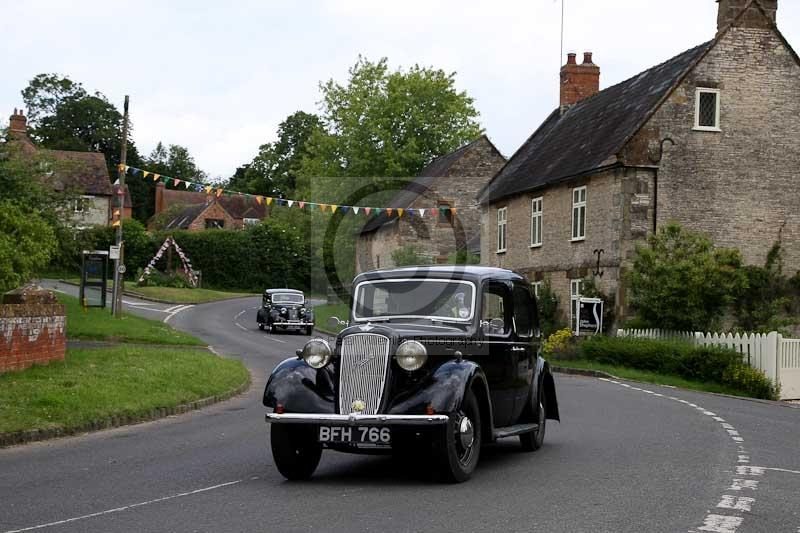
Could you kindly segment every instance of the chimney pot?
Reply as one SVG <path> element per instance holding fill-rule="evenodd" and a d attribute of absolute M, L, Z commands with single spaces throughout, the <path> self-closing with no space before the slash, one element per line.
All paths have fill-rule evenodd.
<path fill-rule="evenodd" d="M 14 111 L 9 121 L 9 132 L 16 134 L 18 136 L 22 135 L 25 136 L 27 135 L 27 120 L 23 113 L 21 109 L 14 108 Z"/>
<path fill-rule="evenodd" d="M 592 64 L 592 52 L 586 52 L 585 51 L 584 56 L 583 64 Z"/>
<path fill-rule="evenodd" d="M 574 104 L 599 92 L 600 67 L 592 62 L 592 52 L 586 52 L 584 56 L 584 63 L 579 65 L 575 62 L 576 54 L 572 53 L 568 55 L 568 63 L 561 68 L 560 77 L 561 81 L 560 90 L 560 104 L 562 107 Z"/>
<path fill-rule="evenodd" d="M 567 64 L 569 65 L 573 65 L 577 64 L 576 60 L 577 54 L 575 53 L 568 53 L 568 59 Z"/>

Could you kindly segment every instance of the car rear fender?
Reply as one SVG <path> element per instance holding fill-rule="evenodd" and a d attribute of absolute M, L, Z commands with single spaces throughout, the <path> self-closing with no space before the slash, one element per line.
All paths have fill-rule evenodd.
<path fill-rule="evenodd" d="M 335 413 L 335 406 L 333 388 L 333 375 L 330 365 L 316 371 L 300 359 L 295 357 L 284 360 L 274 369 L 269 378 L 263 396 L 263 405 L 274 408 L 280 403 L 287 412 L 300 413 Z"/>

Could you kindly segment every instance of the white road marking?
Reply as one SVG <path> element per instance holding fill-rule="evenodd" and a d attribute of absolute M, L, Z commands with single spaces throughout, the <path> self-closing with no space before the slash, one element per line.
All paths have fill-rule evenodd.
<path fill-rule="evenodd" d="M 736 442 L 743 442 L 744 440 L 742 437 L 738 436 L 731 436 L 732 440 Z"/>
<path fill-rule="evenodd" d="M 752 504 L 755 500 L 754 498 L 724 495 L 723 494 L 721 502 L 716 506 L 720 508 L 736 510 L 747 512 L 751 511 Z"/>
<path fill-rule="evenodd" d="M 236 320 L 243 314 L 247 311 L 246 309 L 241 311 L 234 317 L 234 320 Z"/>
<path fill-rule="evenodd" d="M 734 478 L 732 485 L 727 489 L 732 490 L 740 491 L 746 489 L 755 491 L 760 481 L 752 480 Z"/>
<path fill-rule="evenodd" d="M 766 470 L 775 471 L 794 474 L 800 474 L 800 471 L 793 470 L 781 468 L 761 467 L 751 467 L 754 468 L 759 468 L 762 470 Z"/>
<path fill-rule="evenodd" d="M 723 516 L 724 515 L 708 514 L 705 519 L 704 525 L 697 529 L 700 531 L 705 531 L 719 533 L 734 533 L 743 520 L 741 517 Z"/>
<path fill-rule="evenodd" d="M 748 463 L 750 462 L 750 458 L 749 455 L 741 455 L 741 453 L 738 457 L 738 462 L 741 463 Z"/>
<path fill-rule="evenodd" d="M 234 324 L 241 329 L 245 331 L 249 331 L 248 329 L 237 322 Z"/>
<path fill-rule="evenodd" d="M 721 423 L 722 427 L 726 429 L 735 429 L 733 428 L 735 427 L 728 423 Z"/>
<path fill-rule="evenodd" d="M 155 303 L 143 302 L 138 302 L 130 301 L 123 299 L 122 302 L 127 305 L 136 306 L 151 306 L 156 305 Z"/>
<path fill-rule="evenodd" d="M 741 475 L 763 476 L 765 468 L 761 467 L 751 466 L 736 466 L 736 474 Z"/>
<path fill-rule="evenodd" d="M 739 432 L 734 429 L 728 429 L 727 431 L 730 435 L 735 436 L 739 436 Z"/>
<path fill-rule="evenodd" d="M 716 416 L 712 418 L 718 422 L 725 422 L 725 420 L 723 418 Z"/>
<path fill-rule="evenodd" d="M 178 498 L 205 492 L 238 484 L 244 481 L 244 479 L 228 482 L 191 491 L 179 493 L 155 499 L 106 510 L 98 512 L 53 522 L 28 527 L 21 529 L 9 530 L 3 533 L 18 533 L 51 527 L 96 517 L 120 512 L 157 503 Z M 256 477 L 249 479 L 258 479 Z"/>
<path fill-rule="evenodd" d="M 181 306 L 176 306 L 164 311 L 169 313 L 167 317 L 164 318 L 163 322 L 165 323 L 174 316 L 179 313 L 187 309 L 192 307 L 192 305 L 179 305 Z"/>
<path fill-rule="evenodd" d="M 277 342 L 286 344 L 288 342 L 286 341 L 272 337 L 268 335 L 265 335 L 264 338 Z"/>

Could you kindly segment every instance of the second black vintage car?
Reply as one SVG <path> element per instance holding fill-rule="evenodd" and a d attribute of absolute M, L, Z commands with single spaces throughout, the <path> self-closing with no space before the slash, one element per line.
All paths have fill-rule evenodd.
<path fill-rule="evenodd" d="M 330 343 L 320 338 L 311 339 L 296 356 L 280 363 L 270 375 L 262 402 L 272 410 L 265 416 L 271 427 L 271 447 L 277 469 L 288 479 L 309 478 L 317 468 L 323 448 L 355 453 L 390 453 L 432 459 L 444 479 L 457 482 L 468 479 L 478 463 L 482 445 L 506 437 L 518 437 L 523 449 L 530 452 L 542 446 L 547 419 L 560 420 L 553 376 L 539 351 L 540 337 L 535 299 L 525 278 L 507 270 L 479 267 L 432 266 L 373 271 L 356 276 L 348 326 Z"/>
<path fill-rule="evenodd" d="M 299 329 L 308 335 L 312 335 L 315 322 L 313 310 L 302 291 L 291 289 L 269 289 L 264 292 L 261 308 L 257 311 L 257 321 L 260 329 L 268 328 L 269 332 L 274 333 L 280 330 Z"/>

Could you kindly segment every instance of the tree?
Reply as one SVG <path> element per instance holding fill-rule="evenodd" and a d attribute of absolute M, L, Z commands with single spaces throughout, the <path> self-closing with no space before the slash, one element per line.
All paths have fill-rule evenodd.
<path fill-rule="evenodd" d="M 680 331 L 708 331 L 714 329 L 726 309 L 742 291 L 746 283 L 739 250 L 715 248 L 706 236 L 685 229 L 676 223 L 670 223 L 649 238 L 648 245 L 637 247 L 630 277 L 631 303 L 638 317 L 645 326 Z"/>
<path fill-rule="evenodd" d="M 38 271 L 47 266 L 56 248 L 56 239 L 52 228 L 40 215 L 33 211 L 26 210 L 10 200 L 2 200 L 0 204 L 0 293 L 13 289 L 27 282 Z"/>
<path fill-rule="evenodd" d="M 752 266 L 743 267 L 746 278 L 746 289 L 741 292 L 734 304 L 734 312 L 738 326 L 746 332 L 766 332 L 783 329 L 795 321 L 788 316 L 794 299 L 794 291 L 789 280 L 783 273 L 783 250 L 780 242 L 776 242 L 767 255 L 764 267 Z"/>
<path fill-rule="evenodd" d="M 28 125 L 34 128 L 38 126 L 40 118 L 55 115 L 59 106 L 63 101 L 80 99 L 88 95 L 80 83 L 76 83 L 66 77 L 60 77 L 56 74 L 39 74 L 33 78 L 22 92 L 23 100 L 27 108 Z"/>
<path fill-rule="evenodd" d="M 346 85 L 330 80 L 320 86 L 322 93 L 322 117 L 325 129 L 314 130 L 309 143 L 308 156 L 303 161 L 302 172 L 305 176 L 396 177 L 414 176 L 432 159 L 450 152 L 480 135 L 483 131 L 476 120 L 479 114 L 474 107 L 474 101 L 465 92 L 455 90 L 455 73 L 447 74 L 443 70 L 414 66 L 406 72 L 401 70 L 390 72 L 385 57 L 374 63 L 360 56 L 349 72 L 349 79 Z"/>
<path fill-rule="evenodd" d="M 412 245 L 407 245 L 391 251 L 391 256 L 393 261 L 397 267 L 406 266 L 426 265 L 432 263 L 430 258 L 420 252 L 418 248 Z"/>
<path fill-rule="evenodd" d="M 322 129 L 322 120 L 316 115 L 297 111 L 281 122 L 278 128 L 278 141 L 260 145 L 259 152 L 252 162 L 239 168 L 230 181 L 229 187 L 254 194 L 274 196 L 290 196 L 295 192 L 297 185 L 297 175 L 303 159 L 308 156 L 307 144 L 313 133 Z"/>

